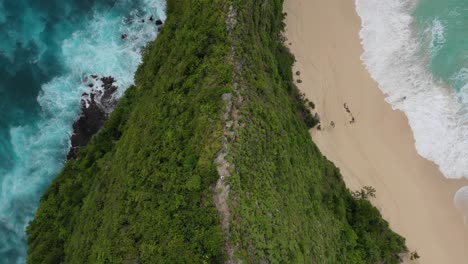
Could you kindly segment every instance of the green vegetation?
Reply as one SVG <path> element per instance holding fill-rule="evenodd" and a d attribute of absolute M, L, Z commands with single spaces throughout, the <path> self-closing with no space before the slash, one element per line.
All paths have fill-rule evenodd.
<path fill-rule="evenodd" d="M 168 1 L 169 18 L 157 41 L 147 48 L 144 61 L 136 76 L 136 87 L 130 88 L 104 127 L 80 153 L 77 160 L 69 162 L 44 195 L 35 219 L 28 228 L 29 242 L 28 263 L 145 263 L 222 262 L 222 238 L 218 215 L 212 201 L 213 191 L 209 188 L 218 179 L 213 160 L 221 146 L 220 140 L 221 116 L 223 105 L 221 95 L 230 89 L 232 67 L 225 63 L 228 50 L 222 2 L 215 4 L 211 1 L 181 1 Z"/>
<path fill-rule="evenodd" d="M 300 113 L 301 117 L 305 123 L 308 128 L 312 128 L 319 124 L 320 122 L 319 118 L 316 117 L 312 112 L 315 108 L 315 104 L 308 99 L 304 93 L 301 94 L 296 86 L 293 85 L 293 87 L 292 91 L 294 95 L 294 98 L 297 103 L 296 102 L 298 112 Z"/>
<path fill-rule="evenodd" d="M 394 263 L 398 261 L 396 254 L 405 250 L 404 239 L 392 232 L 377 210 L 365 199 L 357 199 L 346 189 L 338 169 L 321 154 L 310 138 L 306 124 L 309 107 L 294 85 L 291 70 L 294 59 L 284 46 L 281 34 L 283 27 L 282 0 L 258 1 L 230 0 L 168 0 L 168 19 L 158 39 L 146 49 L 144 60 L 136 75 L 136 86 L 129 89 L 104 127 L 79 154 L 77 159 L 68 163 L 43 197 L 36 217 L 27 230 L 29 237 L 28 263 L 221 263 L 227 260 L 221 220 L 213 201 L 217 192 L 214 187 L 219 177 L 214 161 L 222 147 L 221 139 L 227 128 L 223 115 L 226 109 L 222 94 L 232 93 L 232 102 L 237 112 L 229 114 L 236 124 L 229 127 L 231 134 L 226 143 L 231 176 L 224 180 L 230 187 L 228 204 L 230 212 L 229 244 L 234 251 L 234 258 L 249 263 Z M 237 23 L 227 22 L 228 13 Z"/>
<path fill-rule="evenodd" d="M 371 186 L 364 186 L 361 190 L 355 191 L 352 192 L 353 197 L 356 199 L 364 199 L 375 198 L 376 196 L 376 189 Z"/>
<path fill-rule="evenodd" d="M 411 252 L 410 256 L 410 260 L 416 260 L 420 258 L 419 254 L 415 251 L 413 252 Z"/>
<path fill-rule="evenodd" d="M 232 218 L 232 244 L 237 246 L 238 257 L 249 263 L 260 263 L 264 261 L 275 263 L 377 263 L 383 261 L 388 264 L 397 262 L 396 254 L 405 250 L 403 239 L 392 232 L 377 210 L 366 199 L 355 199 L 345 187 L 338 169 L 322 155 L 312 142 L 306 126 L 301 120 L 305 104 L 293 83 L 292 68 L 294 60 L 285 47 L 281 36 L 283 25 L 282 1 L 240 1 L 236 1 L 239 21 L 234 40 L 239 60 L 244 62 L 240 80 L 242 84 L 240 92 L 245 102 L 238 106 L 244 118 L 244 126 L 239 128 L 237 140 L 232 147 L 232 161 L 236 166 L 235 172 L 229 180 L 232 186 L 231 198 Z"/>

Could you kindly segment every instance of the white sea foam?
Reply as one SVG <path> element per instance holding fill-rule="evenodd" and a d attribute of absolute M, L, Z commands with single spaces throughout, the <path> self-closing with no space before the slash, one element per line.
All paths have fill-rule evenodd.
<path fill-rule="evenodd" d="M 432 52 L 432 56 L 433 56 L 439 51 L 446 41 L 445 36 L 444 27 L 442 23 L 439 19 L 435 18 L 432 22 L 432 26 L 427 28 L 427 32 L 429 32 L 431 36 L 430 48 Z"/>
<path fill-rule="evenodd" d="M 362 20 L 362 28 L 360 32 L 364 52 L 361 58 L 371 75 L 378 83 L 381 90 L 387 95 L 386 100 L 395 109 L 403 111 L 407 116 L 414 135 L 416 148 L 420 155 L 436 163 L 444 175 L 449 178 L 457 178 L 468 177 L 468 112 L 463 95 L 468 93 L 459 93 L 434 79 L 427 67 L 431 54 L 421 57 L 424 45 L 436 48 L 445 41 L 443 25 L 438 20 L 434 20 L 430 28 L 429 43 L 424 43 L 424 38 L 419 38 L 411 13 L 416 1 L 408 0 L 356 0 L 356 9 Z M 466 72 L 461 72 L 453 78 L 466 78 Z M 408 99 L 402 101 L 403 96 Z"/>

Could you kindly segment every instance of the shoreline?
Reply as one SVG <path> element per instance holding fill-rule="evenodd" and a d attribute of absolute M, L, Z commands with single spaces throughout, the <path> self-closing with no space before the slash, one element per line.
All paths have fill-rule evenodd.
<path fill-rule="evenodd" d="M 453 200 L 455 193 L 459 188 L 468 185 L 468 180 L 449 180 L 443 176 L 436 165 L 418 155 L 415 148 L 413 135 L 406 116 L 402 112 L 392 110 L 390 105 L 384 101 L 384 95 L 371 78 L 360 59 L 363 50 L 359 39 L 360 19 L 356 13 L 354 1 L 286 0 L 284 6 L 286 17 L 286 34 L 288 46 L 296 57 L 294 72 L 300 71 L 302 75 L 294 77 L 303 81 L 296 86 L 316 105 L 316 109 L 322 120 L 322 131 L 311 129 L 311 136 L 323 154 L 329 158 L 341 171 L 348 188 L 356 190 L 368 185 L 375 187 L 377 197 L 372 199 L 372 203 L 378 208 L 393 230 L 406 238 L 409 251 L 417 251 L 421 258 L 419 263 L 465 263 L 468 258 L 468 230 L 464 224 L 462 215 L 456 210 Z M 356 121 L 350 125 L 350 115 L 344 108 L 346 102 Z M 335 124 L 334 129 L 329 125 L 332 120 Z"/>

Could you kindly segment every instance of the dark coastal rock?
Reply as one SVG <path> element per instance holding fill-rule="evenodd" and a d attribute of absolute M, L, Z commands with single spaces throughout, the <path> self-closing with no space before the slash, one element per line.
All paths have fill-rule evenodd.
<path fill-rule="evenodd" d="M 158 26 L 164 25 L 163 24 L 162 20 L 158 19 L 159 20 L 156 20 L 155 24 Z"/>
<path fill-rule="evenodd" d="M 73 134 L 71 138 L 71 147 L 67 157 L 68 160 L 76 158 L 80 147 L 85 146 L 89 141 L 94 134 L 97 133 L 104 123 L 107 118 L 105 113 L 97 104 L 95 100 L 92 100 L 92 102 L 87 108 L 82 104 L 82 112 L 78 120 L 75 121 L 73 125 Z"/>
<path fill-rule="evenodd" d="M 79 118 L 73 123 L 73 134 L 71 138 L 71 147 L 67 156 L 67 160 L 75 159 L 80 148 L 87 145 L 93 135 L 97 133 L 103 125 L 116 105 L 117 101 L 113 95 L 117 90 L 117 86 L 114 85 L 115 80 L 112 76 L 98 78 L 97 74 L 90 76 L 95 82 L 86 77 L 84 83 L 88 87 L 93 88 L 88 92 L 82 93 L 81 104 L 81 113 Z M 99 89 L 91 87 L 102 87 Z M 102 85 L 94 85 L 98 83 Z"/>

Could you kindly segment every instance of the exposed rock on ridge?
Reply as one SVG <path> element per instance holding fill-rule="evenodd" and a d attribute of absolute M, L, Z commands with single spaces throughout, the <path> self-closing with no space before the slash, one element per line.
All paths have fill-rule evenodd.
<path fill-rule="evenodd" d="M 71 137 L 71 147 L 67 156 L 67 160 L 75 159 L 80 148 L 86 145 L 94 134 L 97 133 L 107 119 L 117 103 L 117 101 L 113 94 L 117 91 L 114 78 L 110 76 L 106 77 L 100 77 L 96 75 L 90 75 L 85 78 L 83 82 L 84 85 L 90 88 L 90 91 L 82 94 L 81 101 L 81 113 L 79 118 L 73 123 L 73 133 Z"/>

